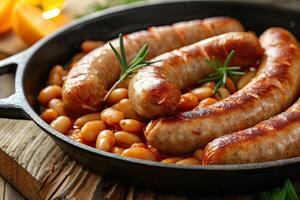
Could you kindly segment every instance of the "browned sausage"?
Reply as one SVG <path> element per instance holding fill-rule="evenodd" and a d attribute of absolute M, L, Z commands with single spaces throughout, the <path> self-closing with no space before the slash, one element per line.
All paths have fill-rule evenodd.
<path fill-rule="evenodd" d="M 231 64 L 234 66 L 248 66 L 258 60 L 262 55 L 263 51 L 256 36 L 252 33 L 240 32 L 231 32 L 209 38 L 185 47 L 164 54 L 153 59 L 162 61 L 147 67 L 142 68 L 132 79 L 129 86 L 129 96 L 135 111 L 140 115 L 146 118 L 155 118 L 171 114 L 176 108 L 179 103 L 181 94 L 180 91 L 188 86 L 194 85 L 198 81 L 214 71 L 206 62 L 206 59 L 217 59 L 224 62 L 230 51 L 234 50 L 236 54 Z"/>
<path fill-rule="evenodd" d="M 85 56 L 72 68 L 67 76 L 63 89 L 63 100 L 67 108 L 73 112 L 81 113 L 87 111 L 95 111 L 100 109 L 101 107 L 102 100 L 106 93 L 106 90 L 109 89 L 118 78 L 121 72 L 121 67 L 110 46 L 107 44 L 94 50 Z M 137 53 L 140 48 L 145 44 L 149 44 L 149 53 L 148 58 L 152 58 L 165 52 L 191 44 L 205 38 L 231 31 L 244 31 L 243 26 L 237 20 L 226 17 L 217 17 L 201 20 L 196 20 L 178 23 L 171 26 L 152 27 L 145 31 L 141 31 L 129 34 L 124 38 L 124 44 L 127 55 L 127 60 L 131 60 Z M 119 40 L 116 39 L 111 42 L 119 50 Z"/>
<path fill-rule="evenodd" d="M 147 127 L 145 133 L 147 141 L 161 152 L 168 153 L 178 154 L 190 152 L 198 148 L 203 147 L 209 142 L 218 137 L 253 126 L 258 123 L 285 110 L 296 98 L 300 90 L 300 75 L 299 50 L 296 40 L 291 33 L 284 29 L 280 28 L 270 28 L 261 35 L 260 40 L 261 45 L 265 50 L 265 55 L 256 77 L 242 89 L 225 99 L 205 108 L 199 108 L 195 110 L 152 121 Z"/>
<path fill-rule="evenodd" d="M 231 134 L 223 136 L 214 140 L 207 145 L 204 152 L 203 163 L 204 165 L 215 164 L 233 164 L 246 163 L 263 162 L 284 159 L 300 156 L 300 100 L 298 100 L 292 107 L 285 112 L 260 123 L 254 127 Z M 297 62 L 300 62 L 299 58 Z"/>

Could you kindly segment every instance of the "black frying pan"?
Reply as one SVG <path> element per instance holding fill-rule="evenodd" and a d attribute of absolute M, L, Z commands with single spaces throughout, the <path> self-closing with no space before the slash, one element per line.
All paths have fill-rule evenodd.
<path fill-rule="evenodd" d="M 271 162 L 253 164 L 216 166 L 189 166 L 167 165 L 160 163 L 120 157 L 116 155 L 100 151 L 85 145 L 76 142 L 53 129 L 39 117 L 38 109 L 36 98 L 41 88 L 45 85 L 50 68 L 55 64 L 67 62 L 79 49 L 79 44 L 86 39 L 95 39 L 108 40 L 117 36 L 121 32 L 130 32 L 146 28 L 153 25 L 171 24 L 178 21 L 224 15 L 234 17 L 242 21 L 246 28 L 259 34 L 269 27 L 276 26 L 284 27 L 293 32 L 296 36 L 300 37 L 300 10 L 284 8 L 269 4 L 238 2 L 208 1 L 184 1 L 170 2 L 138 4 L 132 6 L 116 8 L 101 12 L 81 19 L 38 43 L 29 49 L 17 55 L 0 62 L 0 74 L 16 70 L 15 94 L 6 99 L 0 99 L 0 116 L 4 117 L 32 119 L 38 125 L 50 136 L 54 139 L 61 148 L 80 163 L 99 173 L 120 180 L 124 180 L 153 188 L 166 189 L 174 191 L 199 191 L 205 189 L 237 189 L 257 188 L 270 185 L 288 178 L 296 179 L 300 177 L 300 158 L 296 158 Z"/>

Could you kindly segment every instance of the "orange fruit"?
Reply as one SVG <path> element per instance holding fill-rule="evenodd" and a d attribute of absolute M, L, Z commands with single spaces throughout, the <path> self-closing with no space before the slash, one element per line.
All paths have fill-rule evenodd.
<path fill-rule="evenodd" d="M 42 17 L 43 11 L 37 7 L 31 5 L 23 2 L 19 2 L 16 6 L 13 15 L 12 21 L 12 25 L 13 29 L 18 36 L 23 39 L 26 43 L 30 45 L 34 43 L 47 35 L 52 33 L 65 24 L 67 21 L 63 14 L 59 14 L 62 16 L 58 16 L 51 20 L 52 19 L 47 20 Z"/>
<path fill-rule="evenodd" d="M 61 9 L 63 7 L 64 3 L 65 0 L 40 0 L 40 2 L 42 6 L 44 11 L 47 11 L 55 9 Z"/>
<path fill-rule="evenodd" d="M 1 0 L 0 3 L 0 34 L 9 31 L 11 28 L 11 19 L 13 10 L 15 5 L 17 1 L 18 0 Z"/>

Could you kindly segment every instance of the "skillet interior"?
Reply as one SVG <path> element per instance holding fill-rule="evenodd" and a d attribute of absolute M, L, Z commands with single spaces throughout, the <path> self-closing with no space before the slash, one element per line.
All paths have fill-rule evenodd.
<path fill-rule="evenodd" d="M 197 192 L 201 190 L 221 188 L 225 190 L 238 188 L 242 189 L 257 188 L 264 186 L 269 186 L 288 177 L 295 178 L 300 177 L 299 166 L 300 166 L 299 158 L 260 164 L 197 167 L 187 166 L 172 166 L 132 159 L 127 159 L 106 153 L 100 152 L 92 148 L 77 143 L 57 132 L 40 119 L 33 109 L 37 110 L 37 104 L 34 100 L 41 88 L 45 85 L 50 68 L 54 65 L 60 63 L 66 63 L 79 49 L 80 42 L 86 39 L 96 39 L 107 40 L 115 37 L 121 32 L 130 32 L 146 28 L 152 25 L 161 25 L 184 20 L 202 18 L 221 15 L 234 17 L 240 20 L 248 30 L 252 30 L 259 34 L 269 27 L 278 26 L 287 28 L 297 36 L 300 36 L 300 11 L 280 8 L 273 5 L 257 4 L 241 2 L 195 1 L 153 3 L 145 6 L 130 6 L 126 9 L 117 8 L 87 17 L 43 40 L 33 47 L 27 54 L 31 56 L 25 64 L 25 68 L 18 70 L 17 77 L 21 81 L 16 84 L 24 93 L 29 104 L 25 101 L 23 106 L 32 119 L 42 128 L 69 154 L 82 164 L 99 173 L 108 175 L 115 178 L 128 181 L 153 188 L 181 191 L 187 191 Z"/>

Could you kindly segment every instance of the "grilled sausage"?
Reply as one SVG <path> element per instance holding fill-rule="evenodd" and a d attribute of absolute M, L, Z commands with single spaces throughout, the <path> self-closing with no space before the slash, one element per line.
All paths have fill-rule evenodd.
<path fill-rule="evenodd" d="M 256 36 L 252 33 L 240 32 L 232 32 L 209 38 L 174 51 L 169 52 L 155 58 L 153 60 L 162 60 L 162 61 L 147 67 L 142 68 L 132 79 L 129 86 L 129 97 L 132 103 L 133 109 L 140 115 L 146 118 L 155 118 L 171 114 L 175 109 L 179 103 L 181 94 L 180 91 L 188 86 L 194 85 L 198 81 L 214 71 L 206 62 L 206 59 L 217 59 L 224 62 L 230 51 L 234 50 L 236 54 L 232 62 L 233 66 L 248 66 L 258 60 L 262 55 L 263 51 Z"/>
<path fill-rule="evenodd" d="M 67 109 L 73 112 L 81 113 L 86 111 L 93 112 L 100 109 L 101 107 L 102 100 L 106 93 L 106 89 L 109 89 L 118 78 L 121 72 L 121 67 L 112 50 L 108 44 L 107 44 L 94 50 L 82 58 L 69 72 L 63 87 L 63 100 Z M 202 20 L 196 20 L 178 23 L 171 26 L 152 27 L 145 31 L 141 31 L 126 35 L 124 39 L 124 44 L 126 52 L 127 60 L 131 60 L 137 53 L 140 48 L 145 44 L 149 45 L 149 52 L 148 59 L 152 58 L 163 53 L 198 41 L 209 37 L 227 32 L 244 30 L 243 26 L 237 20 L 226 17 L 215 17 Z M 119 40 L 116 39 L 111 42 L 119 50 Z"/>
<path fill-rule="evenodd" d="M 287 30 L 280 28 L 270 28 L 261 35 L 260 40 L 261 45 L 265 50 L 265 55 L 256 77 L 249 82 L 245 87 L 234 94 L 212 105 L 205 108 L 198 108 L 192 111 L 182 113 L 150 122 L 147 127 L 145 133 L 147 141 L 154 147 L 160 151 L 166 153 L 178 154 L 187 153 L 204 146 L 209 142 L 218 137 L 227 134 L 250 127 L 283 111 L 294 101 L 299 93 L 300 77 L 299 50 L 296 39 Z"/>
<path fill-rule="evenodd" d="M 237 164 L 246 163 L 263 162 L 284 159 L 300 156 L 300 99 L 293 106 L 286 111 L 268 120 L 262 122 L 251 128 L 247 129 L 231 134 L 223 136 L 214 140 L 207 145 L 204 152 L 203 163 L 204 165 L 217 164 Z"/>

